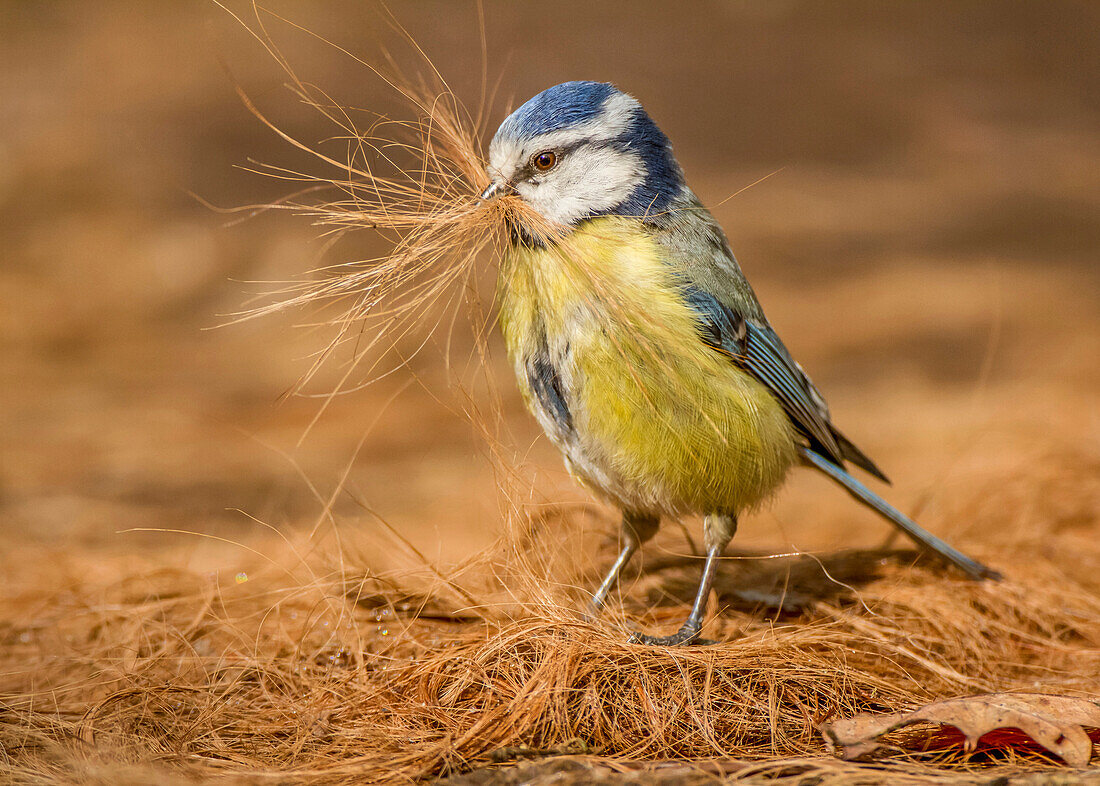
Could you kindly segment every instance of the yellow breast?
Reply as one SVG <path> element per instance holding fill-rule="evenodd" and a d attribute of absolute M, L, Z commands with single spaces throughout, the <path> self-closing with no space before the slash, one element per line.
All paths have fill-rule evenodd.
<path fill-rule="evenodd" d="M 589 221 L 554 247 L 515 249 L 505 262 L 500 276 L 501 325 L 526 401 L 565 454 L 568 466 L 584 481 L 626 509 L 670 513 L 740 512 L 757 504 L 777 486 L 795 460 L 793 428 L 778 403 L 762 384 L 736 367 L 729 357 L 702 343 L 696 316 L 681 296 L 673 268 L 662 247 L 639 223 L 614 217 Z M 538 376 L 531 373 L 536 356 L 550 363 L 569 418 L 567 424 L 547 414 Z"/>

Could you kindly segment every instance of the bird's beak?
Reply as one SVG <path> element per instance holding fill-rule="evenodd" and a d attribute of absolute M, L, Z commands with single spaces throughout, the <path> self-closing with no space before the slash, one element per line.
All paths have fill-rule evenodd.
<path fill-rule="evenodd" d="M 481 201 L 488 201 L 497 197 L 503 194 L 512 194 L 516 192 L 511 184 L 505 181 L 495 180 L 480 194 Z"/>

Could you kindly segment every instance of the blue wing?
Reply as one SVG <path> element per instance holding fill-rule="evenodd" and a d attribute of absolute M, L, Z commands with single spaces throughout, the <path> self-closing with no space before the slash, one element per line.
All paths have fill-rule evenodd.
<path fill-rule="evenodd" d="M 699 317 L 704 342 L 729 355 L 734 362 L 769 388 L 814 451 L 843 467 L 847 459 L 883 481 L 889 482 L 881 470 L 831 423 L 825 401 L 793 358 L 773 329 L 764 322 L 746 318 L 733 309 L 723 304 L 713 294 L 689 285 L 684 290 L 685 299 Z"/>

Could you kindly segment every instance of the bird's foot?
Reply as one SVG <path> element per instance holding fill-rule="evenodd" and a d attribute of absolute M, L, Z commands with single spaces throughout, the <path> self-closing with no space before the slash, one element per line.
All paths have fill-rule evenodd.
<path fill-rule="evenodd" d="M 652 636 L 637 632 L 631 633 L 627 643 L 655 646 L 686 646 L 690 645 L 703 646 L 716 644 L 716 641 L 699 638 L 702 626 L 685 624 L 677 633 L 663 637 Z"/>

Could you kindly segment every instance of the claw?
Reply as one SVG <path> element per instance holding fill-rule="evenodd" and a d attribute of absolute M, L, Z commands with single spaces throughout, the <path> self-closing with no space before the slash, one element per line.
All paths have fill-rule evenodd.
<path fill-rule="evenodd" d="M 634 643 L 659 646 L 708 645 L 718 642 L 698 638 L 703 625 L 706 605 L 713 583 L 717 561 L 736 528 L 736 516 L 708 516 L 705 525 L 708 529 L 718 529 L 714 524 L 725 524 L 720 530 L 721 536 L 708 546 L 707 555 L 702 577 L 695 597 L 691 612 L 678 632 L 668 637 L 657 637 L 635 632 L 628 638 L 628 643 Z"/>
<path fill-rule="evenodd" d="M 717 641 L 699 638 L 701 627 L 685 625 L 675 634 L 663 637 L 652 636 L 638 632 L 631 633 L 627 643 L 654 646 L 707 646 L 717 644 Z"/>

